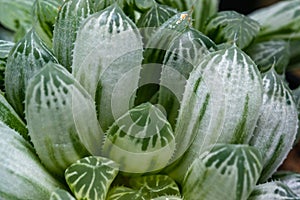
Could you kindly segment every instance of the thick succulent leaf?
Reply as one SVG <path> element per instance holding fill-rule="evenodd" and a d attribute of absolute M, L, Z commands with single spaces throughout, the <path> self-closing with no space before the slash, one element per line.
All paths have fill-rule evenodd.
<path fill-rule="evenodd" d="M 182 159 L 170 169 L 168 170 L 171 176 L 178 181 L 181 182 L 185 172 L 192 161 L 200 155 L 206 147 L 218 143 L 248 143 L 258 118 L 259 111 L 262 103 L 262 82 L 261 77 L 257 68 L 253 61 L 244 53 L 236 47 L 233 47 L 211 53 L 204 57 L 200 63 L 190 75 L 186 85 L 175 129 L 175 140 L 177 144 L 173 162 L 182 155 Z"/>
<path fill-rule="evenodd" d="M 217 13 L 219 5 L 219 0 L 158 0 L 160 3 L 171 6 L 178 9 L 180 11 L 186 11 L 188 10 L 192 11 L 193 25 L 197 30 L 203 31 L 206 21 L 209 17 Z"/>
<path fill-rule="evenodd" d="M 143 194 L 135 190 L 127 187 L 121 186 L 117 186 L 119 187 L 115 187 L 110 190 L 107 196 L 107 198 L 106 200 L 140 200 L 149 200 L 141 195 Z"/>
<path fill-rule="evenodd" d="M 91 95 L 94 99 L 97 91 L 96 103 L 98 110 L 99 121 L 103 130 L 107 130 L 108 128 L 115 120 L 126 112 L 130 103 L 131 96 L 134 96 L 134 92 L 138 86 L 138 81 L 142 59 L 143 46 L 141 37 L 135 25 L 123 12 L 116 3 L 102 11 L 94 14 L 87 18 L 82 24 L 77 34 L 77 38 L 75 44 L 73 64 L 73 73 L 75 77 Z"/>
<path fill-rule="evenodd" d="M 269 70 L 270 68 L 274 66 L 276 71 L 280 74 L 283 74 L 289 62 L 290 52 L 289 47 L 289 43 L 283 40 L 269 40 L 271 41 L 267 41 L 256 43 L 252 45 L 248 48 L 246 49 L 246 53 L 250 56 L 257 65 L 259 69 L 261 72 L 265 72 Z"/>
<path fill-rule="evenodd" d="M 7 125 L 11 128 L 15 130 L 19 133 L 28 141 L 29 141 L 29 138 L 27 129 L 25 124 L 20 118 L 11 106 L 6 100 L 4 96 L 1 93 L 0 96 L 0 121 L 4 122 Z"/>
<path fill-rule="evenodd" d="M 64 0 L 35 0 L 35 2 L 33 6 L 33 10 L 34 26 L 35 30 L 49 48 L 52 49 L 52 42 L 54 25 L 56 20 L 57 15 L 62 4 L 63 4 Z"/>
<path fill-rule="evenodd" d="M 259 38 L 264 40 L 273 39 L 300 39 L 300 26 L 299 22 L 300 18 L 300 0 L 288 0 L 286 1 L 280 1 L 272 5 L 255 11 L 249 15 L 249 17 L 259 22 L 262 28 L 259 34 Z"/>
<path fill-rule="evenodd" d="M 62 189 L 58 189 L 56 190 L 51 193 L 50 200 L 75 200 L 75 198 L 67 191 Z"/>
<path fill-rule="evenodd" d="M 207 37 L 200 32 L 192 28 L 184 30 L 184 32 L 173 40 L 167 50 L 163 63 L 161 75 L 160 80 L 160 87 L 158 97 L 158 104 L 162 105 L 166 111 L 169 121 L 173 127 L 174 127 L 180 105 L 184 91 L 187 80 L 192 70 L 197 67 L 202 58 L 215 48 L 215 44 Z"/>
<path fill-rule="evenodd" d="M 112 182 L 116 176 L 118 172 L 118 164 L 113 161 L 103 157 L 87 157 L 80 160 L 73 164 L 65 170 L 65 175 L 66 181 L 73 193 L 77 199 L 88 199 L 101 200 L 105 200 L 107 193 Z"/>
<path fill-rule="evenodd" d="M 62 176 L 67 167 L 84 156 L 88 155 L 87 150 L 94 155 L 100 155 L 100 144 L 103 139 L 97 119 L 94 102 L 88 94 L 76 80 L 62 66 L 52 63 L 48 63 L 32 80 L 28 86 L 25 105 L 26 105 L 26 117 L 30 136 L 38 155 L 47 168 L 52 172 Z"/>
<path fill-rule="evenodd" d="M 295 41 L 291 41 L 289 42 L 290 50 L 290 54 L 288 70 L 299 67 L 300 65 L 300 40 L 293 40 Z"/>
<path fill-rule="evenodd" d="M 300 136 L 300 86 L 297 86 L 299 87 L 293 90 L 292 91 L 293 96 L 297 107 L 298 115 L 298 128 L 296 138 L 294 144 L 297 144 L 299 142 Z"/>
<path fill-rule="evenodd" d="M 0 5 L 0 23 L 4 26 L 11 30 L 16 31 L 17 31 L 22 27 L 26 27 L 30 24 L 32 23 L 32 14 L 31 16 L 32 11 L 32 7 L 34 3 L 34 0 L 1 0 Z"/>
<path fill-rule="evenodd" d="M 182 198 L 177 196 L 160 196 L 162 197 L 158 197 L 151 199 L 154 200 L 182 200 Z"/>
<path fill-rule="evenodd" d="M 281 182 L 287 185 L 293 192 L 299 196 L 300 196 L 300 174 L 295 172 L 289 171 L 277 171 L 272 177 L 273 180 L 276 180 Z"/>
<path fill-rule="evenodd" d="M 257 35 L 259 33 L 260 27 L 258 23 L 248 17 L 234 11 L 222 11 L 213 16 L 207 23 L 204 33 L 217 43 L 223 43 L 225 42 L 230 44 L 235 43 L 238 47 L 242 49 L 248 46 L 253 40 Z"/>
<path fill-rule="evenodd" d="M 3 90 L 4 92 L 4 80 L 5 78 L 4 73 L 8 56 L 11 49 L 13 48 L 14 44 L 13 42 L 2 40 L 0 38 L 0 90 Z"/>
<path fill-rule="evenodd" d="M 103 146 L 103 154 L 107 157 L 119 163 L 121 171 L 131 173 L 143 173 L 161 169 L 165 167 L 169 162 L 175 150 L 175 143 L 173 131 L 171 126 L 162 112 L 155 106 L 149 103 L 144 103 L 130 110 L 114 122 L 114 124 L 110 127 L 106 133 L 107 137 Z"/>
<path fill-rule="evenodd" d="M 1 158 L 0 167 L 0 199 L 5 199 L 9 200 L 18 199 L 49 199 L 51 192 L 55 190 L 58 186 L 63 188 L 62 184 L 49 174 L 49 173 L 40 162 L 34 151 L 33 147 L 26 141 L 18 133 L 11 129 L 7 126 L 0 122 L 0 160 Z"/>
<path fill-rule="evenodd" d="M 23 39 L 17 43 L 15 45 L 11 51 L 7 61 L 5 72 L 5 87 L 7 100 L 21 117 L 24 117 L 24 108 L 25 92 L 29 81 L 47 62 L 51 61 L 56 62 L 56 59 L 50 51 L 44 44 L 35 32 L 32 30 L 27 33 Z"/>
<path fill-rule="evenodd" d="M 14 39 L 14 32 L 5 28 L 1 25 L 0 26 L 0 40 L 11 41 L 15 40 Z"/>
<path fill-rule="evenodd" d="M 263 103 L 259 115 L 260 115 L 250 143 L 253 146 L 257 148 L 262 152 L 264 169 L 260 181 L 266 181 L 271 176 L 284 160 L 292 147 L 297 133 L 298 117 L 297 108 L 291 93 L 282 77 L 277 74 L 273 68 L 272 68 L 263 75 Z"/>
<path fill-rule="evenodd" d="M 247 145 L 240 145 L 220 144 L 214 146 L 211 151 L 207 151 L 194 161 L 186 173 L 186 175 L 183 184 L 183 193 L 184 199 L 195 200 L 199 199 L 208 200 L 221 200 L 225 197 L 227 199 L 234 200 L 247 199 L 259 178 L 262 168 L 262 160 L 260 152 L 256 149 Z"/>
<path fill-rule="evenodd" d="M 55 55 L 60 63 L 64 66 L 70 71 L 71 71 L 73 48 L 74 50 L 74 44 L 76 37 L 77 31 L 82 21 L 90 15 L 93 11 L 93 6 L 91 0 L 79 0 L 77 1 L 69 0 L 65 1 L 59 11 L 56 21 L 53 34 L 53 50 Z"/>
<path fill-rule="evenodd" d="M 256 186 L 252 192 L 248 200 L 265 200 L 269 199 L 276 200 L 299 200 L 300 198 L 300 197 L 295 194 L 288 186 L 281 182 L 277 181 L 273 182 L 270 182 L 262 184 Z"/>

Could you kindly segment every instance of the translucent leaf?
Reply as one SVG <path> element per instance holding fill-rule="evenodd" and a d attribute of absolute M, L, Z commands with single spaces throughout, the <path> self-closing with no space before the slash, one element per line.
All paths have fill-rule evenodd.
<path fill-rule="evenodd" d="M 15 130 L 19 133 L 28 141 L 29 141 L 28 131 L 25 124 L 20 118 L 11 106 L 6 100 L 4 96 L 1 93 L 0 95 L 0 121 L 4 122 L 7 125 L 11 128 Z"/>
<path fill-rule="evenodd" d="M 110 127 L 106 133 L 107 137 L 103 146 L 103 154 L 107 157 L 119 163 L 120 165 L 120 170 L 129 173 L 142 173 L 149 172 L 161 169 L 167 165 L 174 152 L 175 144 L 173 131 L 170 125 L 161 111 L 153 105 L 149 103 L 145 103 L 133 108 L 114 122 L 114 124 Z"/>
<path fill-rule="evenodd" d="M 186 175 L 183 184 L 183 193 L 184 199 L 222 200 L 223 198 L 234 200 L 247 199 L 259 178 L 262 168 L 262 160 L 260 152 L 256 149 L 247 145 L 238 145 L 220 144 L 214 146 L 211 151 L 207 151 L 194 161 L 186 173 Z"/>
<path fill-rule="evenodd" d="M 66 168 L 71 164 L 88 154 L 87 150 L 94 155 L 100 155 L 100 146 L 103 135 L 100 130 L 96 115 L 94 102 L 88 94 L 76 80 L 62 66 L 52 63 L 48 63 L 31 81 L 27 89 L 26 102 L 26 117 L 30 136 L 37 152 L 41 160 L 50 171 L 62 176 Z"/>
<path fill-rule="evenodd" d="M 245 144 L 249 142 L 257 121 L 262 101 L 262 82 L 260 74 L 254 62 L 244 53 L 236 47 L 230 47 L 230 48 L 214 52 L 204 57 L 200 63 L 190 75 L 186 85 L 175 129 L 176 151 L 173 158 L 174 161 L 182 156 L 182 160 L 178 160 L 171 169 L 168 170 L 171 177 L 180 182 L 191 162 L 200 155 L 203 150 L 216 143 L 226 143 Z"/>
<path fill-rule="evenodd" d="M 288 0 L 286 1 L 280 1 L 272 5 L 255 11 L 249 15 L 249 17 L 259 22 L 262 27 L 258 37 L 262 40 L 275 39 L 300 39 L 300 26 L 299 22 L 300 18 L 300 0 Z"/>
<path fill-rule="evenodd" d="M 93 11 L 93 6 L 90 0 L 77 0 L 79 1 L 68 0 L 62 5 L 58 13 L 54 29 L 53 36 L 53 50 L 55 55 L 60 63 L 64 66 L 70 71 L 71 71 L 73 48 L 74 50 L 74 44 L 76 37 L 78 29 L 82 21 L 90 15 Z"/>
<path fill-rule="evenodd" d="M 299 200 L 299 196 L 298 196 L 286 185 L 281 182 L 277 181 L 273 182 L 269 182 L 262 184 L 256 186 L 252 192 L 248 200 L 264 200 L 268 199 L 281 200 Z"/>
<path fill-rule="evenodd" d="M 0 167 L 0 199 L 49 199 L 52 191 L 59 187 L 63 188 L 63 185 L 54 178 L 49 173 L 40 162 L 39 158 L 37 157 L 33 148 L 24 138 L 4 124 L 0 120 L 0 160 L 1 158 Z"/>
<path fill-rule="evenodd" d="M 70 195 L 68 191 L 62 189 L 58 189 L 56 190 L 51 193 L 50 200 L 75 200 L 75 199 L 71 194 Z"/>
<path fill-rule="evenodd" d="M 100 157 L 86 157 L 78 161 L 70 166 L 65 172 L 65 177 L 68 184 L 73 193 L 77 199 L 86 199 L 105 200 L 107 193 L 112 182 L 116 176 L 118 172 L 118 165 L 114 162 L 106 158 Z"/>
<path fill-rule="evenodd" d="M 95 99 L 97 107 L 100 125 L 104 131 L 119 117 L 125 113 L 131 105 L 130 100 L 138 86 L 138 81 L 142 59 L 143 46 L 141 37 L 135 25 L 122 11 L 117 4 L 113 5 L 100 12 L 94 14 L 87 18 L 82 24 L 77 34 L 77 38 L 75 42 L 73 65 L 73 73 L 75 77 L 91 95 Z"/>
<path fill-rule="evenodd" d="M 211 38 L 214 42 L 218 43 L 222 43 L 224 42 L 232 44 L 236 44 L 239 48 L 243 49 L 249 45 L 257 35 L 259 33 L 260 27 L 258 23 L 248 17 L 234 11 L 223 11 L 218 13 L 208 20 L 204 33 Z"/>
<path fill-rule="evenodd" d="M 5 73 L 5 82 L 6 96 L 8 101 L 19 115 L 23 118 L 24 116 L 24 108 L 25 92 L 29 81 L 47 62 L 51 61 L 56 62 L 56 59 L 50 51 L 41 40 L 35 32 L 32 30 L 27 33 L 23 39 L 17 43 L 15 45 L 11 51 L 9 56 L 7 62 Z"/>
<path fill-rule="evenodd" d="M 278 75 L 272 67 L 270 70 L 263 75 L 263 103 L 259 114 L 259 118 L 251 140 L 250 144 L 258 149 L 262 152 L 263 160 L 263 165 L 264 167 L 260 181 L 266 181 L 276 170 L 281 164 L 293 146 L 297 132 L 298 118 L 297 108 L 290 91 L 283 78 Z"/>
<path fill-rule="evenodd" d="M 274 66 L 277 73 L 282 74 L 284 73 L 287 66 L 289 62 L 290 53 L 289 48 L 289 43 L 283 40 L 272 40 L 268 41 L 256 43 L 250 46 L 250 47 L 246 49 L 246 53 L 250 56 L 257 65 L 259 69 L 261 72 L 265 72 L 269 70 L 270 68 Z"/>

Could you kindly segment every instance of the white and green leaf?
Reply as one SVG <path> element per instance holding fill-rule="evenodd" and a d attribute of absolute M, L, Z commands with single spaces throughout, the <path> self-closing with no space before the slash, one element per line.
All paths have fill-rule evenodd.
<path fill-rule="evenodd" d="M 259 114 L 259 118 L 257 124 L 250 142 L 251 145 L 257 148 L 262 152 L 264 169 L 260 181 L 266 181 L 276 170 L 282 163 L 293 146 L 296 137 L 298 125 L 298 117 L 297 108 L 292 95 L 282 76 L 279 76 L 273 68 L 272 68 L 263 75 L 263 103 Z"/>
<path fill-rule="evenodd" d="M 10 51 L 13 47 L 16 44 L 10 41 L 2 40 L 0 39 L 0 90 L 4 90 L 4 82 L 5 76 L 4 74 L 6 66 L 8 56 Z M 1 32 L 0 34 L 0 38 L 1 38 Z"/>
<path fill-rule="evenodd" d="M 280 181 L 288 186 L 293 192 L 299 196 L 300 196 L 300 174 L 296 172 L 290 171 L 278 171 L 272 176 L 272 180 L 279 181 Z"/>
<path fill-rule="evenodd" d="M 50 200 L 75 200 L 75 198 L 67 191 L 59 188 L 59 189 L 56 190 L 51 193 Z"/>
<path fill-rule="evenodd" d="M 222 11 L 217 13 L 217 14 L 210 18 L 205 27 L 204 33 L 217 43 L 226 43 L 235 44 L 242 49 L 248 46 L 254 39 L 258 34 L 260 30 L 259 24 L 254 20 L 242 14 L 238 13 L 234 11 Z"/>
<path fill-rule="evenodd" d="M 119 163 L 121 171 L 129 173 L 144 173 L 159 170 L 167 166 L 175 150 L 175 145 L 174 134 L 171 126 L 162 112 L 155 106 L 149 103 L 145 103 L 133 108 L 116 120 L 106 133 L 107 137 L 103 145 L 103 155 Z"/>
<path fill-rule="evenodd" d="M 56 59 L 51 52 L 45 45 L 33 29 L 26 34 L 24 38 L 17 43 L 15 45 L 11 51 L 7 60 L 7 63 L 5 71 L 5 82 L 6 96 L 7 100 L 12 106 L 18 114 L 23 118 L 24 116 L 24 108 L 25 92 L 29 81 L 47 62 L 51 61 L 56 62 Z"/>
<path fill-rule="evenodd" d="M 273 181 L 275 182 L 269 182 L 262 184 L 257 185 L 252 192 L 248 200 L 265 200 L 269 199 L 280 200 L 299 200 L 300 198 L 300 197 L 291 190 L 287 185 L 283 183 L 278 181 Z"/>
<path fill-rule="evenodd" d="M 77 162 L 68 167 L 65 173 L 65 179 L 71 190 L 77 199 L 88 199 L 101 200 L 105 200 L 109 189 L 111 184 L 117 175 L 118 173 L 118 164 L 113 161 L 103 157 L 87 157 L 77 161 Z"/>
<path fill-rule="evenodd" d="M 267 41 L 256 43 L 252 45 L 248 48 L 246 49 L 246 53 L 250 56 L 257 65 L 259 69 L 261 72 L 265 72 L 269 70 L 270 68 L 274 66 L 277 73 L 282 74 L 284 73 L 286 68 L 289 63 L 290 53 L 289 47 L 289 43 L 283 40 L 271 40 Z"/>
<path fill-rule="evenodd" d="M 38 155 L 45 166 L 52 172 L 58 175 L 62 176 L 66 168 L 71 164 L 90 153 L 94 155 L 99 155 L 101 149 L 100 145 L 103 138 L 97 119 L 94 102 L 89 95 L 67 70 L 58 64 L 48 63 L 32 80 L 28 86 L 25 105 L 26 118 L 30 136 Z"/>
<path fill-rule="evenodd" d="M 182 156 L 182 160 L 178 160 L 171 168 L 167 170 L 171 177 L 180 182 L 182 181 L 185 172 L 192 161 L 196 158 L 209 146 L 219 143 L 226 143 L 245 144 L 249 142 L 257 121 L 262 101 L 262 82 L 260 74 L 254 62 L 248 56 L 235 46 L 226 49 L 217 51 L 209 54 L 203 58 L 198 66 L 191 73 L 186 85 L 175 129 L 176 151 L 172 161 L 175 161 Z"/>
<path fill-rule="evenodd" d="M 49 173 L 40 162 L 39 158 L 36 155 L 35 151 L 29 142 L 28 142 L 21 136 L 16 132 L 1 122 L 0 123 L 0 160 L 1 158 L 0 167 L 0 199 L 14 200 L 15 199 L 49 199 L 52 192 L 58 187 L 64 188 L 64 186 Z"/>
<path fill-rule="evenodd" d="M 53 50 L 55 55 L 60 63 L 64 66 L 70 71 L 71 71 L 73 51 L 74 47 L 74 44 L 79 27 L 83 20 L 93 13 L 93 6 L 91 0 L 79 0 L 77 1 L 69 0 L 64 2 L 59 11 L 57 16 L 55 25 L 53 33 Z"/>
<path fill-rule="evenodd" d="M 196 158 L 186 173 L 183 183 L 183 195 L 184 199 L 194 200 L 198 199 L 207 200 L 222 200 L 225 196 L 226 199 L 235 200 L 247 199 L 254 188 L 262 170 L 262 160 L 260 152 L 256 149 L 247 145 L 216 144 L 218 145 L 213 146 L 211 150 L 204 153 L 198 158 Z"/>

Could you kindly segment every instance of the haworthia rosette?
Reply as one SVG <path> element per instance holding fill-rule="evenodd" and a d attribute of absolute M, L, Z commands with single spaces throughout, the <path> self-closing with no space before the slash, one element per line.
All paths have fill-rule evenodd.
<path fill-rule="evenodd" d="M 269 40 L 271 41 L 267 41 L 256 43 L 252 45 L 244 51 L 251 57 L 258 67 L 261 72 L 265 72 L 269 70 L 270 68 L 274 66 L 277 72 L 277 73 L 282 74 L 284 73 L 287 66 L 289 62 L 290 52 L 289 47 L 289 43 L 283 40 Z"/>
<path fill-rule="evenodd" d="M 280 1 L 270 6 L 255 11 L 248 16 L 258 22 L 259 22 L 262 27 L 261 31 L 260 31 L 258 39 L 262 40 L 275 39 L 300 39 L 300 26 L 298 22 L 300 18 L 300 0 L 288 0 L 286 1 Z"/>
<path fill-rule="evenodd" d="M 0 94 L 0 121 L 1 121 L 19 133 L 28 141 L 29 141 L 28 131 L 26 127 L 26 125 L 10 105 L 2 94 Z"/>
<path fill-rule="evenodd" d="M 83 20 L 93 13 L 93 6 L 91 0 L 80 0 L 76 1 L 72 0 L 69 0 L 64 2 L 59 11 L 57 17 L 54 29 L 53 36 L 53 50 L 55 55 L 60 63 L 64 66 L 70 71 L 72 64 L 72 56 L 74 47 L 74 43 L 76 38 L 78 28 Z"/>
<path fill-rule="evenodd" d="M 262 152 L 264 169 L 260 181 L 266 181 L 271 176 L 284 160 L 292 147 L 297 133 L 298 119 L 297 108 L 293 99 L 291 92 L 282 77 L 281 77 L 275 72 L 274 68 L 272 68 L 263 75 L 263 103 L 259 114 L 259 118 L 250 143 L 253 146 L 257 148 Z"/>
<path fill-rule="evenodd" d="M 142 58 L 143 45 L 141 37 L 135 25 L 123 12 L 116 3 L 104 10 L 94 14 L 87 18 L 82 24 L 77 34 L 77 38 L 75 44 L 73 59 L 73 73 L 75 77 L 91 95 L 95 100 L 97 105 L 99 121 L 102 129 L 105 130 L 119 117 L 129 109 L 131 96 L 134 96 L 134 92 L 138 86 L 138 81 Z"/>
<path fill-rule="evenodd" d="M 217 144 L 211 150 L 204 153 L 198 158 L 195 159 L 186 173 L 183 183 L 183 195 L 184 199 L 193 200 L 203 199 L 204 200 L 222 200 L 225 196 L 226 199 L 235 200 L 247 199 L 255 186 L 257 181 L 259 178 L 262 168 L 262 160 L 260 152 L 256 149 L 247 145 Z"/>
<path fill-rule="evenodd" d="M 235 44 L 242 49 L 248 46 L 252 42 L 259 32 L 260 28 L 259 24 L 255 21 L 246 16 L 243 15 L 234 11 L 221 11 L 215 15 L 211 18 L 210 18 L 205 27 L 204 33 L 217 43 L 222 43 L 227 42 L 225 43 Z"/>
<path fill-rule="evenodd" d="M 52 49 L 52 42 L 54 25 L 60 8 L 64 1 L 65 0 L 35 0 L 35 2 L 33 6 L 33 15 L 34 21 L 33 25 L 35 30 L 38 34 L 41 39 L 45 42 L 50 49 Z"/>
<path fill-rule="evenodd" d="M 48 63 L 31 81 L 27 89 L 26 102 L 26 118 L 30 136 L 37 152 L 43 164 L 52 172 L 62 176 L 67 167 L 84 156 L 89 155 L 88 151 L 94 155 L 100 155 L 100 149 L 99 145 L 103 139 L 97 119 L 94 102 L 86 91 L 82 87 L 72 76 L 68 71 L 58 64 Z"/>
<path fill-rule="evenodd" d="M 197 67 L 191 73 L 186 85 L 175 129 L 176 150 L 173 161 L 183 155 L 182 160 L 173 166 L 173 170 L 170 175 L 178 181 L 182 180 L 184 173 L 192 161 L 201 154 L 206 147 L 218 143 L 248 143 L 255 127 L 262 102 L 262 81 L 258 70 L 255 64 L 248 56 L 235 46 L 230 47 L 230 48 L 214 52 L 205 56 Z"/>
<path fill-rule="evenodd" d="M 17 133 L 1 122 L 0 123 L 0 160 L 1 158 L 0 167 L 0 174 L 1 178 L 0 183 L 0 199 L 49 199 L 51 192 L 55 190 L 58 187 L 64 188 L 64 186 L 51 175 L 44 167 L 40 162 L 39 158 L 36 155 L 35 151 L 31 145 L 26 141 Z"/>
<path fill-rule="evenodd" d="M 256 186 L 252 192 L 248 200 L 265 200 L 269 199 L 276 200 L 299 200 L 300 198 L 300 197 L 295 194 L 287 185 L 283 183 L 278 181 L 273 181 L 275 182 L 269 182 L 262 184 Z"/>
<path fill-rule="evenodd" d="M 65 172 L 65 177 L 66 181 L 76 198 L 77 199 L 88 199 L 101 200 L 105 200 L 109 189 L 111 184 L 115 178 L 118 172 L 118 164 L 113 161 L 103 157 L 87 157 L 77 161 L 77 162 L 71 165 Z"/>
<path fill-rule="evenodd" d="M 33 29 L 26 34 L 24 38 L 17 43 L 15 45 L 11 51 L 9 56 L 7 62 L 5 73 L 5 83 L 6 97 L 8 101 L 19 115 L 24 118 L 24 108 L 25 92 L 29 81 L 47 62 L 51 61 L 56 62 L 56 59 L 48 48 L 47 48 Z"/>
<path fill-rule="evenodd" d="M 68 191 L 61 189 L 57 189 L 51 193 L 50 200 L 75 200 L 75 199 Z"/>
<path fill-rule="evenodd" d="M 171 126 L 161 111 L 153 105 L 149 103 L 145 103 L 131 109 L 126 113 L 114 122 L 114 124 L 110 127 L 106 133 L 106 137 L 103 147 L 103 155 L 119 163 L 120 165 L 120 171 L 131 173 L 144 173 L 159 170 L 167 166 L 175 150 L 175 143 L 173 131 Z"/>

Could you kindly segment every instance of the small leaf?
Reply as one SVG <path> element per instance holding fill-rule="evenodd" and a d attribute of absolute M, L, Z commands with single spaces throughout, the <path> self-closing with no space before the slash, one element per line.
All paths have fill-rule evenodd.
<path fill-rule="evenodd" d="M 68 191 L 62 189 L 58 189 L 56 190 L 51 193 L 50 200 L 75 200 L 75 199 L 71 194 L 70 195 Z"/>
<path fill-rule="evenodd" d="M 100 149 L 99 145 L 103 139 L 96 115 L 94 102 L 88 94 L 66 69 L 59 65 L 52 63 L 48 63 L 31 81 L 27 89 L 26 102 L 26 117 L 30 136 L 37 152 L 41 160 L 50 171 L 58 175 L 62 176 L 66 168 L 71 164 L 83 157 L 89 155 L 88 151 L 94 155 L 100 155 Z"/>
<path fill-rule="evenodd" d="M 253 40 L 257 35 L 259 33 L 260 27 L 258 23 L 248 17 L 234 11 L 223 11 L 218 13 L 212 17 L 210 19 L 207 23 L 204 33 L 217 43 L 221 43 L 226 42 L 226 43 L 235 44 L 242 49 L 248 46 Z"/>
<path fill-rule="evenodd" d="M 278 171 L 272 176 L 272 180 L 275 180 L 280 181 L 288 186 L 293 192 L 299 196 L 300 196 L 300 174 L 295 172 L 289 171 Z"/>
<path fill-rule="evenodd" d="M 30 30 L 25 36 L 22 40 L 15 44 L 9 55 L 5 71 L 5 81 L 6 97 L 8 101 L 19 115 L 23 118 L 24 116 L 24 108 L 25 92 L 29 81 L 47 62 L 51 61 L 56 62 L 56 59 L 50 51 L 41 40 L 34 30 Z"/>
<path fill-rule="evenodd" d="M 13 42 L 2 40 L 0 40 L 0 90 L 3 90 L 4 92 L 4 80 L 5 78 L 4 73 L 6 66 L 8 56 L 10 51 L 13 47 L 15 44 Z"/>
<path fill-rule="evenodd" d="M 299 22 L 300 18 L 300 0 L 289 0 L 287 1 L 280 1 L 272 5 L 255 11 L 248 16 L 255 20 L 260 24 L 262 28 L 259 34 L 259 40 L 280 39 L 286 39 L 291 40 L 300 38 L 300 26 Z"/>
<path fill-rule="evenodd" d="M 248 200 L 265 200 L 269 199 L 280 200 L 299 200 L 299 196 L 296 195 L 288 186 L 281 182 L 277 181 L 273 182 L 269 182 L 262 184 L 256 186 L 252 192 Z"/>
<path fill-rule="evenodd" d="M 154 200 L 182 200 L 182 198 L 177 196 L 160 196 L 162 197 L 158 197 L 151 199 Z"/>
<path fill-rule="evenodd" d="M 64 3 L 59 10 L 54 29 L 53 38 L 53 50 L 55 55 L 60 63 L 64 66 L 70 71 L 71 71 L 72 60 L 74 45 L 78 29 L 83 20 L 89 16 L 93 12 L 93 8 L 92 4 L 90 0 L 79 0 L 75 1 L 69 0 L 64 2 Z"/>
<path fill-rule="evenodd" d="M 107 196 L 107 198 L 106 200 L 140 200 L 148 200 L 142 196 L 142 194 L 135 190 L 127 187 L 121 186 L 117 186 L 119 187 L 115 187 L 110 190 Z"/>
<path fill-rule="evenodd" d="M 235 200 L 247 199 L 259 178 L 262 168 L 262 160 L 260 152 L 254 148 L 246 145 L 240 145 L 219 144 L 213 146 L 211 150 L 204 153 L 198 158 L 196 158 L 187 172 L 183 184 L 183 193 L 184 199 L 189 199 L 194 200 L 198 199 L 209 200 L 222 200 L 225 196 L 226 199 Z"/>
<path fill-rule="evenodd" d="M 257 65 L 259 69 L 261 72 L 265 72 L 269 70 L 270 68 L 274 66 L 277 73 L 282 74 L 284 73 L 287 66 L 289 62 L 290 53 L 289 48 L 289 43 L 283 40 L 272 40 L 268 41 L 256 43 L 250 46 L 250 47 L 246 49 L 246 53 L 250 56 Z"/>
<path fill-rule="evenodd" d="M 106 133 L 107 137 L 103 146 L 103 154 L 107 157 L 119 163 L 121 171 L 129 173 L 144 173 L 162 169 L 167 165 L 174 152 L 175 144 L 172 128 L 161 111 L 150 103 L 145 103 L 133 108 L 114 122 L 114 124 L 110 127 Z"/>
<path fill-rule="evenodd" d="M 68 184 L 73 193 L 77 199 L 86 199 L 105 200 L 107 193 L 112 182 L 116 176 L 118 172 L 118 165 L 114 162 L 106 158 L 100 157 L 86 157 L 78 161 L 70 166 L 65 172 L 65 177 Z"/>
<path fill-rule="evenodd" d="M 258 149 L 262 152 L 264 168 L 260 180 L 262 182 L 266 181 L 276 170 L 281 164 L 293 146 L 297 132 L 298 118 L 297 108 L 290 91 L 283 78 L 278 75 L 272 67 L 270 70 L 263 75 L 263 103 L 259 114 L 259 118 L 251 140 L 250 144 Z"/>
<path fill-rule="evenodd" d="M 39 158 L 36 155 L 35 151 L 29 142 L 25 141 L 23 137 L 7 126 L 0 121 L 0 157 L 1 161 L 0 166 L 0 199 L 49 199 L 51 192 L 55 190 L 57 187 L 64 188 L 64 186 L 49 173 L 40 162 Z"/>

